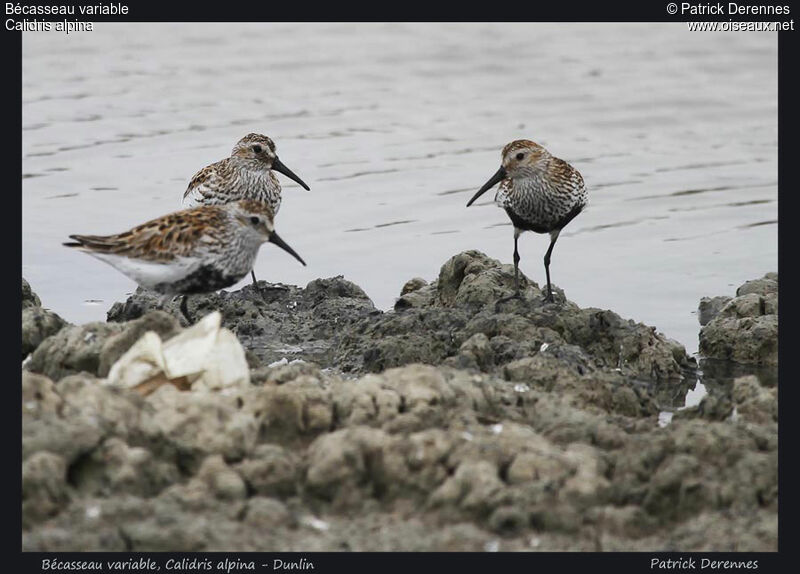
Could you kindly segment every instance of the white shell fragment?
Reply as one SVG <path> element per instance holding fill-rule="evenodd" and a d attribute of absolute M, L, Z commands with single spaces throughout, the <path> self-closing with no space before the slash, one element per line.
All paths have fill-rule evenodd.
<path fill-rule="evenodd" d="M 111 367 L 107 380 L 107 384 L 131 388 L 136 388 L 155 379 L 162 379 L 166 382 L 177 380 L 190 384 L 192 390 L 217 390 L 235 386 L 249 386 L 249 372 L 244 350 L 237 338 L 230 330 L 221 327 L 221 313 L 213 312 L 203 318 L 197 323 L 166 342 L 162 342 L 159 336 L 151 331 L 146 333 L 123 355 Z"/>
<path fill-rule="evenodd" d="M 301 524 L 312 528 L 319 531 L 327 531 L 330 526 L 326 521 L 310 515 L 304 517 L 300 520 Z"/>

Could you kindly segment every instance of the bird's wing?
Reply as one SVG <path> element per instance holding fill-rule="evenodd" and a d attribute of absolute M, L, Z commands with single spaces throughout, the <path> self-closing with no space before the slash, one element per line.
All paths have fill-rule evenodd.
<path fill-rule="evenodd" d="M 585 187 L 584 180 L 579 172 L 567 162 L 558 158 L 554 157 L 550 167 L 553 179 L 556 181 L 559 187 L 564 187 L 566 192 L 577 192 L 582 191 Z"/>
<path fill-rule="evenodd" d="M 183 204 L 189 207 L 199 205 L 209 205 L 226 203 L 233 198 L 228 196 L 234 171 L 229 157 L 202 169 L 193 176 L 183 196 Z"/>
<path fill-rule="evenodd" d="M 132 258 L 156 262 L 167 262 L 179 257 L 188 256 L 210 245 L 223 243 L 223 236 L 213 231 L 223 227 L 226 223 L 227 214 L 223 209 L 212 207 L 200 207 L 168 214 L 142 224 L 122 233 L 108 236 L 84 235 L 70 235 L 74 242 L 63 244 L 70 247 L 78 247 L 90 252 L 120 255 Z"/>

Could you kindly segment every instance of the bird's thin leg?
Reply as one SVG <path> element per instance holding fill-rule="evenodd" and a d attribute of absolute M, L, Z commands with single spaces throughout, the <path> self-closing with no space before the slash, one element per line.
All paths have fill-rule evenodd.
<path fill-rule="evenodd" d="M 522 231 L 515 227 L 514 236 L 515 245 L 513 258 L 515 271 L 515 290 L 514 294 L 500 299 L 496 302 L 495 309 L 497 310 L 499 305 L 512 299 L 519 298 L 521 299 L 521 293 L 519 283 L 519 275 L 518 266 L 520 259 L 518 248 L 518 239 Z"/>
<path fill-rule="evenodd" d="M 513 257 L 515 270 L 515 290 L 516 296 L 520 296 L 519 277 L 518 265 L 520 260 L 520 257 L 518 251 L 518 240 L 520 233 L 516 228 L 515 231 L 514 240 L 515 242 L 514 253 Z"/>
<path fill-rule="evenodd" d="M 268 284 L 267 286 L 263 288 L 259 286 L 253 270 L 251 270 L 251 274 L 253 281 L 253 286 L 256 291 L 261 295 L 262 299 L 265 297 L 267 290 L 281 290 L 285 291 L 288 290 L 288 287 L 279 284 L 273 285 Z"/>
<path fill-rule="evenodd" d="M 188 295 L 184 294 L 181 301 L 180 310 L 183 315 L 186 319 L 190 326 L 193 322 L 189 314 L 187 304 Z"/>
<path fill-rule="evenodd" d="M 253 270 L 251 268 L 251 275 L 254 289 L 262 296 L 263 299 L 264 294 L 259 286 Z"/>
<path fill-rule="evenodd" d="M 552 293 L 551 283 L 550 278 L 549 267 L 551 256 L 552 251 L 561 230 L 557 230 L 552 232 L 551 233 L 551 241 L 548 249 L 544 257 L 544 263 L 546 272 L 547 284 L 547 292 L 545 300 L 549 302 L 553 302 L 554 301 Z"/>

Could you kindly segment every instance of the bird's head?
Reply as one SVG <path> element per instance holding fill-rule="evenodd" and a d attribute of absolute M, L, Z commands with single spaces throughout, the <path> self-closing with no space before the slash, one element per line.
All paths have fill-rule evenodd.
<path fill-rule="evenodd" d="M 549 155 L 545 148 L 534 142 L 529 140 L 515 140 L 504 147 L 502 153 L 502 167 L 506 173 L 506 177 L 526 177 L 539 168 L 540 163 Z"/>
<path fill-rule="evenodd" d="M 268 204 L 253 200 L 242 200 L 225 205 L 225 207 L 236 219 L 239 223 L 241 232 L 259 243 L 271 242 L 287 252 L 298 260 L 301 264 L 306 265 L 303 259 L 284 241 L 275 233 L 273 212 Z"/>
<path fill-rule="evenodd" d="M 250 133 L 239 140 L 234 147 L 231 154 L 233 156 L 248 159 L 261 161 L 271 167 L 276 157 L 275 144 L 270 138 L 262 134 Z"/>
<path fill-rule="evenodd" d="M 468 207 L 485 192 L 504 179 L 511 178 L 530 177 L 538 170 L 542 168 L 541 163 L 550 155 L 541 145 L 529 140 L 516 140 L 506 145 L 503 149 L 501 166 L 498 170 L 479 190 L 468 202 Z"/>
<path fill-rule="evenodd" d="M 300 185 L 309 192 L 310 190 L 309 186 L 304 182 L 286 166 L 280 160 L 277 155 L 275 145 L 271 138 L 261 134 L 251 133 L 239 140 L 232 150 L 232 157 L 239 157 L 245 159 L 258 161 L 268 169 L 274 170 L 285 175 Z"/>

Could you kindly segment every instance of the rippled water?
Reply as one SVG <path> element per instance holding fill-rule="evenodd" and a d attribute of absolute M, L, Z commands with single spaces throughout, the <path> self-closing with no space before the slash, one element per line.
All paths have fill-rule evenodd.
<path fill-rule="evenodd" d="M 226 156 L 237 139 L 254 130 L 274 138 L 281 159 L 313 188 L 309 194 L 283 176 L 284 198 L 276 229 L 308 262 L 307 269 L 269 244 L 262 249 L 256 268 L 258 278 L 302 285 L 315 278 L 341 274 L 362 286 L 380 308 L 390 308 L 406 280 L 417 275 L 432 280 L 447 257 L 473 248 L 510 263 L 513 249 L 512 229 L 505 213 L 492 205 L 490 192 L 469 210 L 464 203 L 499 167 L 501 146 L 514 139 L 531 138 L 580 169 L 590 190 L 590 207 L 565 229 L 555 249 L 551 269 L 554 283 L 579 305 L 607 308 L 652 325 L 695 352 L 699 327 L 695 312 L 701 296 L 731 294 L 740 283 L 777 269 L 777 35 L 770 33 L 691 33 L 677 24 L 95 24 L 94 31 L 81 34 L 25 33 L 23 47 L 23 273 L 46 305 L 74 323 L 105 319 L 106 310 L 136 285 L 107 264 L 60 246 L 70 233 L 113 233 L 178 208 L 189 178 L 201 167 Z M 547 236 L 526 233 L 520 241 L 522 271 L 542 283 Z"/>

